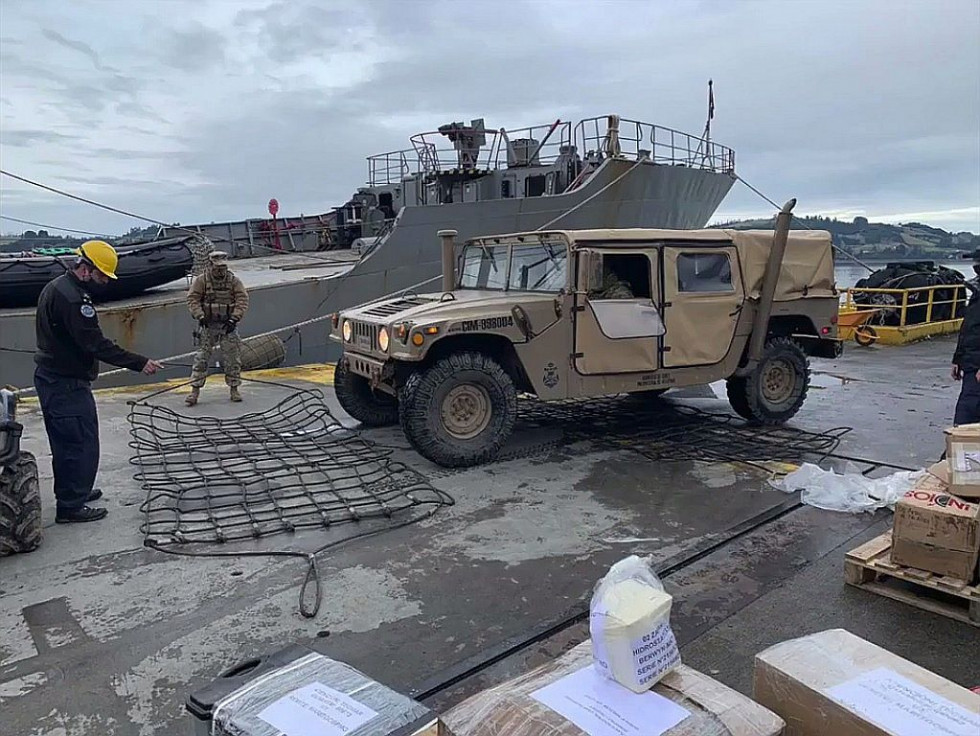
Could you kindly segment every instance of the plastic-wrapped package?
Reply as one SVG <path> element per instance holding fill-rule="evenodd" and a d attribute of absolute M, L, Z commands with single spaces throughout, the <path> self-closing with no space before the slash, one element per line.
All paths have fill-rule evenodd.
<path fill-rule="evenodd" d="M 842 629 L 832 629 L 777 644 L 755 655 L 753 678 L 753 698 L 786 720 L 786 736 L 832 736 L 838 734 L 853 734 L 862 736 L 975 736 L 980 733 L 980 696 L 938 675 Z"/>
<path fill-rule="evenodd" d="M 534 694 L 543 688 L 592 665 L 592 645 L 587 640 L 560 657 L 519 677 L 474 695 L 443 714 L 442 720 L 454 736 L 587 736 L 587 732 L 535 699 Z M 666 698 L 687 711 L 688 715 L 673 727 L 656 733 L 663 736 L 780 736 L 785 725 L 780 718 L 748 698 L 701 673 L 683 665 L 679 665 L 652 688 L 652 693 Z M 634 730 L 613 731 L 631 736 L 652 736 L 649 724 L 637 723 Z M 650 698 L 651 693 L 633 694 L 623 689 L 623 694 L 630 698 Z"/>
<path fill-rule="evenodd" d="M 647 690 L 680 662 L 680 655 L 669 620 L 672 600 L 647 560 L 632 555 L 615 563 L 597 584 L 590 603 L 590 630 L 596 667 L 600 673 L 637 693 Z"/>
<path fill-rule="evenodd" d="M 428 708 L 374 681 L 350 666 L 311 651 L 289 663 L 260 675 L 215 704 L 212 716 L 211 733 L 215 736 L 309 736 L 316 734 L 335 736 L 398 736 L 414 734 L 435 721 L 435 716 Z"/>
<path fill-rule="evenodd" d="M 772 487 L 788 493 L 802 490 L 801 501 L 805 504 L 826 510 L 852 513 L 866 511 L 872 512 L 880 508 L 893 507 L 898 500 L 926 475 L 924 471 L 900 471 L 885 477 L 872 479 L 863 475 L 855 465 L 848 463 L 840 474 L 832 470 L 825 470 L 813 464 L 807 463 L 778 481 L 769 481 Z"/>

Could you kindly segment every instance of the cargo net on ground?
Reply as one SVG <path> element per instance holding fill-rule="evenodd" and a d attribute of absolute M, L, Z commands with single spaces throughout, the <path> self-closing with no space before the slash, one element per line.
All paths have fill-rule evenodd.
<path fill-rule="evenodd" d="M 146 546 L 177 554 L 211 556 L 275 555 L 304 557 L 311 567 L 307 579 L 317 584 L 317 601 L 312 614 L 304 602 L 306 590 L 300 591 L 303 615 L 315 615 L 319 602 L 319 582 L 316 578 L 316 555 L 339 543 L 416 523 L 454 501 L 449 495 L 433 487 L 422 475 L 389 457 L 391 453 L 341 425 L 329 411 L 321 391 L 286 387 L 290 393 L 270 409 L 229 418 L 182 415 L 151 400 L 179 386 L 132 401 L 129 419 L 136 477 L 146 492 L 141 529 Z M 303 529 L 330 533 L 326 536 L 302 535 L 308 547 L 311 540 L 328 540 L 308 551 L 280 549 L 241 550 L 242 545 L 231 545 L 227 552 L 216 548 L 223 543 L 287 534 L 292 541 Z"/>
<path fill-rule="evenodd" d="M 763 463 L 772 462 L 796 463 L 804 461 L 819 463 L 833 456 L 850 427 L 837 427 L 817 433 L 784 426 L 756 426 L 728 413 L 706 411 L 697 407 L 665 401 L 639 394 L 591 400 L 576 400 L 545 402 L 529 397 L 519 403 L 518 428 L 527 430 L 560 428 L 563 444 L 586 441 L 607 449 L 627 449 L 655 461 L 676 461 L 735 462 L 756 467 L 768 473 L 772 470 Z"/>

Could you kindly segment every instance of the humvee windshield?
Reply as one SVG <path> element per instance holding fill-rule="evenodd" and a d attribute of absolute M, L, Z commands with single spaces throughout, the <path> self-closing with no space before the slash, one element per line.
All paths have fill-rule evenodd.
<path fill-rule="evenodd" d="M 473 243 L 464 247 L 461 257 L 462 264 L 460 282 L 460 288 L 491 290 L 511 290 L 557 292 L 567 286 L 567 248 L 564 244 L 548 243 L 519 244 L 511 246 Z"/>

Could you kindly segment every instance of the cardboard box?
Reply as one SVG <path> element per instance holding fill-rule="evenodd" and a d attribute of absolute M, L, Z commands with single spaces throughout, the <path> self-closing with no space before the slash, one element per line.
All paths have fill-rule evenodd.
<path fill-rule="evenodd" d="M 891 558 L 894 563 L 972 582 L 975 576 L 980 549 L 980 504 L 959 498 L 949 493 L 947 485 L 935 475 L 927 475 L 895 505 Z"/>
<path fill-rule="evenodd" d="M 279 736 L 283 733 L 344 733 L 350 736 L 448 736 L 437 715 L 425 706 L 386 687 L 346 664 L 329 658 L 300 645 L 294 645 L 257 660 L 257 664 L 243 669 L 243 674 L 229 673 L 189 696 L 187 706 L 193 720 L 195 733 L 217 736 Z"/>
<path fill-rule="evenodd" d="M 954 495 L 972 499 L 980 499 L 980 424 L 966 424 L 945 430 L 947 450 L 948 481 L 950 485 L 950 492 Z"/>
<path fill-rule="evenodd" d="M 787 736 L 902 736 L 933 734 L 973 736 L 980 732 L 980 696 L 842 629 L 834 629 L 778 644 L 756 655 L 754 666 L 753 698 L 785 720 Z"/>
<path fill-rule="evenodd" d="M 474 695 L 443 714 L 442 719 L 453 736 L 588 736 L 584 730 L 532 697 L 534 692 L 592 666 L 591 642 L 586 641 L 559 658 L 512 680 Z M 781 719 L 748 698 L 705 675 L 681 664 L 655 685 L 650 692 L 664 697 L 688 711 L 689 715 L 675 725 L 662 732 L 664 736 L 777 736 L 783 733 L 783 723 Z M 610 680 L 610 685 L 629 698 L 645 698 L 651 693 L 637 695 Z M 644 736 L 649 733 L 650 724 L 638 724 L 637 734 Z"/>

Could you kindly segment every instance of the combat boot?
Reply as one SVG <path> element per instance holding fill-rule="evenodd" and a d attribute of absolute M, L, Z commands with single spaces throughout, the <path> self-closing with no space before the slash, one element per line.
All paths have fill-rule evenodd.
<path fill-rule="evenodd" d="M 185 400 L 185 404 L 190 407 L 196 405 L 198 402 L 200 392 L 198 388 L 192 388 L 190 393 Z"/>
<path fill-rule="evenodd" d="M 242 397 L 237 386 L 231 386 L 230 389 L 230 401 L 235 402 L 242 402 Z"/>

